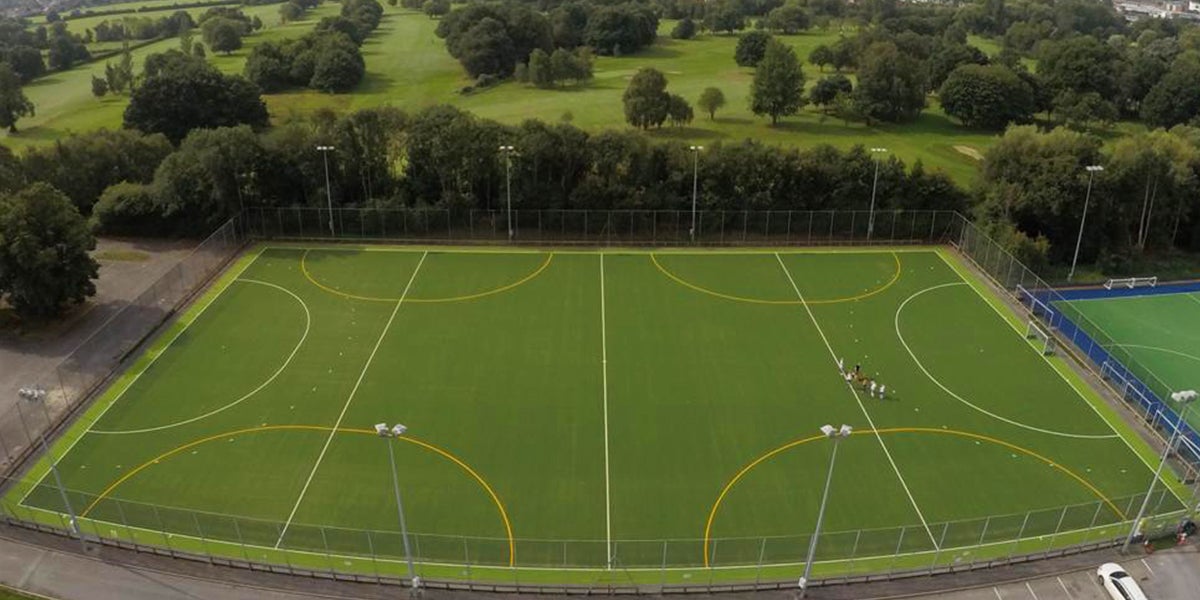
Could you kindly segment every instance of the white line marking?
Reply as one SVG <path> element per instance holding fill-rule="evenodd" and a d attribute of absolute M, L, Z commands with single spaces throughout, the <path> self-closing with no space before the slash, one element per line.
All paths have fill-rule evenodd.
<path fill-rule="evenodd" d="M 613 247 L 592 250 L 550 245 L 537 248 L 501 248 L 375 244 L 361 245 L 315 245 L 264 244 L 263 249 L 296 251 L 303 250 L 357 252 L 390 252 L 415 253 L 428 251 L 438 254 L 475 254 L 516 255 L 543 254 L 552 250 L 555 254 L 578 255 L 596 255 L 602 253 L 617 253 L 635 255 L 664 254 L 675 255 L 750 255 L 765 256 L 777 253 L 788 255 L 817 254 L 907 254 L 932 253 L 936 251 L 933 247 L 911 246 L 889 248 L 885 246 L 876 248 L 818 247 L 799 249 L 792 247 L 782 247 L 778 250 L 767 247 L 739 249 L 720 248 L 700 249 L 681 247 L 664 247 L 649 249 L 634 247 L 625 248 Z"/>
<path fill-rule="evenodd" d="M 609 435 L 607 372 L 606 319 L 605 281 L 604 268 L 604 254 L 600 253 L 600 279 L 602 352 L 603 398 L 604 457 L 605 469 L 606 526 L 606 568 L 611 569 L 612 565 L 611 505 L 610 484 Z"/>
<path fill-rule="evenodd" d="M 914 293 L 901 303 L 895 312 L 894 321 L 895 332 L 901 344 L 921 371 L 925 374 L 927 378 L 949 395 L 966 405 L 986 415 L 1015 426 L 1040 433 L 1072 438 L 1087 439 L 1107 439 L 1119 437 L 1116 433 L 1099 435 L 1089 434 L 1078 434 L 1040 428 L 1019 422 L 994 413 L 974 404 L 956 393 L 944 385 L 928 371 L 907 343 L 901 332 L 900 323 L 900 315 L 909 302 L 928 292 L 950 287 L 969 286 L 966 282 L 959 281 L 932 286 Z"/>
<path fill-rule="evenodd" d="M 993 587 L 993 590 L 998 600 L 1003 600 L 1003 597 L 997 587 Z"/>
<path fill-rule="evenodd" d="M 1056 578 L 1068 600 L 1073 600 L 1073 596 L 1061 578 L 1062 577 L 1056 577 Z"/>
<path fill-rule="evenodd" d="M 232 278 L 225 282 L 218 292 L 205 304 L 200 309 L 150 360 L 102 410 L 89 425 L 87 429 L 78 435 L 58 456 L 59 461 L 63 460 L 73 449 L 78 442 L 84 438 L 105 415 L 158 359 L 166 353 L 180 336 L 193 324 L 198 321 L 207 309 L 216 303 L 239 277 L 260 259 L 265 248 L 260 248 L 254 258 L 246 263 Z M 40 486 L 51 471 L 47 468 L 36 484 L 30 487 L 19 503 L 24 504 L 30 494 Z M 157 342 L 159 332 L 146 348 L 152 348 Z M 219 286 L 222 282 L 223 275 L 218 275 L 213 281 Z M 178 322 L 163 326 L 163 331 Z M 205 294 L 201 294 L 197 299 L 202 300 Z M 105 390 L 98 398 L 104 396 Z M 74 426 L 67 430 L 68 434 Z M 140 359 L 140 355 L 134 362 Z"/>
<path fill-rule="evenodd" d="M 891 465 L 930 539 L 935 549 L 939 548 L 939 542 L 934 536 L 916 501 L 877 429 L 869 413 L 852 384 L 846 383 L 846 387 L 855 399 L 873 431 L 886 457 Z M 831 345 L 798 287 L 779 254 L 776 252 L 775 256 L 797 296 L 818 332 L 831 356 L 836 363 L 838 356 Z"/>
<path fill-rule="evenodd" d="M 1088 406 L 1114 431 L 1137 458 L 1153 473 L 1157 472 L 1156 465 L 1152 465 L 1132 444 L 1125 435 L 1120 435 L 1120 431 L 1092 402 L 1088 400 L 1086 394 L 1070 379 L 1046 356 L 1031 345 L 1026 344 L 1030 351 L 1037 352 L 1049 367 L 1063 379 L 1075 391 L 1079 398 Z M 1015 333 L 1024 339 L 1024 333 L 997 307 L 974 285 L 969 285 L 983 301 L 987 305 L 993 309 L 999 317 L 1013 329 Z M 937 256 L 963 281 L 967 281 L 954 266 L 941 252 L 936 252 Z M 1186 506 L 1190 501 L 1180 496 L 1167 482 L 1165 478 L 1159 478 L 1179 501 Z"/>
<path fill-rule="evenodd" d="M 1154 571 L 1144 557 L 1143 559 L 1142 557 L 1141 561 L 1151 576 L 1154 576 Z"/>
<path fill-rule="evenodd" d="M 384 339 L 412 285 L 428 253 L 424 252 L 414 270 L 401 296 L 392 311 L 353 387 L 343 406 L 338 418 L 330 432 L 316 461 L 283 527 L 274 548 L 279 548 L 296 513 L 331 443 L 334 438 L 349 407 Z"/>
<path fill-rule="evenodd" d="M 1034 600 L 1039 600 L 1038 596 L 1036 594 L 1033 590 L 1031 585 L 1027 580 L 1025 583 L 1026 587 L 1033 599 Z"/>
<path fill-rule="evenodd" d="M 254 389 L 232 402 L 201 415 L 164 425 L 139 429 L 125 430 L 109 430 L 91 429 L 90 433 L 96 434 L 115 435 L 145 433 L 164 430 L 192 423 L 222 412 L 239 404 L 253 396 L 271 384 L 289 365 L 303 345 L 309 333 L 311 325 L 311 314 L 307 305 L 301 298 L 286 288 L 272 283 L 251 279 L 239 279 L 233 281 L 251 283 L 279 289 L 294 298 L 301 306 L 305 312 L 306 322 L 302 336 L 285 361 L 271 376 Z"/>

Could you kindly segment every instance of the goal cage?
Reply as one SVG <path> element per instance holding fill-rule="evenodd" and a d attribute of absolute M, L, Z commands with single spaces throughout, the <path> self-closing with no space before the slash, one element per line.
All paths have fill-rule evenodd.
<path fill-rule="evenodd" d="M 1108 290 L 1115 288 L 1119 288 L 1134 289 L 1140 287 L 1156 287 L 1158 282 L 1157 276 L 1141 277 L 1117 278 L 1107 280 L 1103 287 Z"/>
<path fill-rule="evenodd" d="M 1040 346 L 1043 355 L 1049 355 L 1054 354 L 1055 348 L 1055 340 L 1036 321 L 1032 319 L 1028 321 L 1027 329 L 1025 337 L 1029 340 L 1036 346 Z"/>

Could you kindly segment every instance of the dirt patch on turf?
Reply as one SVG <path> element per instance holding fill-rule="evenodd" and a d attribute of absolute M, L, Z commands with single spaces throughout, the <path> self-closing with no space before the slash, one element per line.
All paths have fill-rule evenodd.
<path fill-rule="evenodd" d="M 980 151 L 972 147 L 964 145 L 953 145 L 954 150 L 977 161 L 982 161 L 984 157 Z"/>

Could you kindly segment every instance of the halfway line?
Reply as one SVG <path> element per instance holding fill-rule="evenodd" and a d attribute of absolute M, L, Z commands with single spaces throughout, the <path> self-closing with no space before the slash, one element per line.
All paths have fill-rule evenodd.
<path fill-rule="evenodd" d="M 600 253 L 601 332 L 602 336 L 602 363 L 603 385 L 603 409 L 605 476 L 606 518 L 606 554 L 607 560 L 606 564 L 608 569 L 612 568 L 611 502 L 610 489 L 608 404 L 607 377 L 606 320 L 605 297 L 604 254 Z"/>
<path fill-rule="evenodd" d="M 933 534 L 898 467 L 879 433 L 859 395 L 852 385 L 846 384 L 847 388 L 855 399 L 864 415 L 871 429 L 875 431 L 875 435 L 888 461 L 891 465 L 930 539 L 935 549 L 939 549 L 939 543 Z M 831 345 L 798 287 L 779 254 L 775 253 L 776 258 L 796 294 L 818 332 L 834 361 L 838 360 L 837 356 Z"/>
<path fill-rule="evenodd" d="M 426 250 L 422 255 L 409 280 L 401 296 L 392 311 L 352 389 L 315 463 L 285 524 L 275 545 L 275 549 L 278 549 L 325 455 L 339 427 L 376 354 L 398 311 L 409 291 L 428 253 Z"/>

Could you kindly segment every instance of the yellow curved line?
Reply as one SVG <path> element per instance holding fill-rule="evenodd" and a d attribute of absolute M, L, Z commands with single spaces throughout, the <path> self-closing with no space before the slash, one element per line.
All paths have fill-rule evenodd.
<path fill-rule="evenodd" d="M 833 304 L 861 300 L 879 294 L 891 287 L 899 278 L 902 272 L 901 263 L 897 252 L 890 252 L 895 262 L 895 271 L 889 281 L 876 289 L 854 296 L 839 298 L 806 301 L 798 299 L 774 300 L 738 296 L 715 291 L 690 282 L 678 276 L 666 268 L 659 262 L 655 253 L 650 253 L 649 255 L 656 268 L 667 277 L 679 284 L 696 291 L 727 300 L 756 304 L 773 305 L 795 305 L 806 304 L 810 305 Z"/>
<path fill-rule="evenodd" d="M 551 263 L 554 253 L 547 253 L 546 259 L 537 269 L 516 281 L 496 288 L 473 294 L 438 298 L 417 298 L 407 297 L 403 300 L 407 303 L 445 303 L 472 300 L 508 291 L 526 283 L 540 275 Z M 307 257 L 311 249 L 305 249 L 300 264 L 303 275 L 311 283 L 322 290 L 345 298 L 364 301 L 394 303 L 400 301 L 399 297 L 378 297 L 357 295 L 344 292 L 321 283 L 310 272 L 307 268 Z"/>
<path fill-rule="evenodd" d="M 1087 480 L 1060 464 L 1036 452 L 990 436 L 957 430 L 949 429 L 914 427 L 855 430 L 851 435 L 903 433 L 932 433 L 952 435 L 990 442 L 1022 453 L 1042 461 L 1052 467 L 1065 473 L 1080 483 L 1101 499 L 1122 520 L 1127 518 L 1124 512 L 1118 507 L 1104 494 Z M 709 567 L 709 549 L 711 538 L 711 531 L 717 512 L 730 489 L 739 482 L 742 477 L 761 463 L 788 449 L 810 442 L 825 439 L 825 435 L 818 435 L 789 442 L 762 455 L 744 467 L 725 485 L 711 509 L 704 531 L 704 566 Z"/>
<path fill-rule="evenodd" d="M 181 452 L 208 442 L 244 434 L 276 430 L 303 430 L 327 432 L 334 429 L 330 427 L 310 425 L 274 425 L 242 429 L 197 439 L 167 451 L 127 472 L 106 488 L 80 513 L 79 517 L 83 518 L 118 487 L 146 468 Z M 452 454 L 427 442 L 402 435 L 399 439 L 431 451 L 454 463 L 465 471 L 482 486 L 497 507 L 505 528 L 509 547 L 509 567 L 515 566 L 515 538 L 507 511 L 496 493 L 483 477 L 463 461 Z M 342 428 L 337 432 L 371 435 L 378 435 L 374 430 Z"/>

